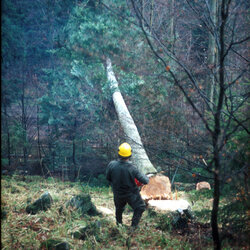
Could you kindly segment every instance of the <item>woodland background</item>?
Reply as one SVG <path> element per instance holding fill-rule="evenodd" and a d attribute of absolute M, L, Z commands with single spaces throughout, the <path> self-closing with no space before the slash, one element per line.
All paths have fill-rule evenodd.
<path fill-rule="evenodd" d="M 214 16 L 212 11 L 214 1 L 186 1 L 182 0 L 125 2 L 126 1 L 31 1 L 4 0 L 2 4 L 2 56 L 1 127 L 2 131 L 1 156 L 2 169 L 13 171 L 22 169 L 34 174 L 62 173 L 67 170 L 71 179 L 84 176 L 95 176 L 104 172 L 108 162 L 115 157 L 118 145 L 125 140 L 113 106 L 111 92 L 108 86 L 103 58 L 106 54 L 112 59 L 123 96 L 137 126 L 150 159 L 159 170 L 165 171 L 171 180 L 176 170 L 175 181 L 190 182 L 212 178 L 212 172 L 207 171 L 206 165 L 213 160 L 212 140 L 202 120 L 203 118 L 213 128 L 213 117 L 209 109 L 209 101 L 216 103 L 219 93 L 217 86 L 216 56 L 218 59 L 217 38 L 210 36 L 205 22 L 214 17 L 216 22 L 220 22 L 218 5 Z M 249 25 L 248 4 L 245 0 L 230 3 L 230 13 L 225 39 L 228 46 L 226 66 L 226 93 L 222 109 L 229 113 L 222 117 L 221 131 L 229 132 L 219 156 L 222 163 L 221 178 L 237 179 L 244 184 L 244 171 L 250 154 L 248 143 L 249 135 L 247 115 L 248 94 L 247 85 L 249 80 L 247 72 L 249 50 L 247 33 Z M 195 78 L 198 85 L 194 88 L 180 66 L 180 62 L 186 66 Z M 169 67 L 178 76 L 182 89 L 178 87 L 168 73 Z M 196 106 L 203 117 L 202 119 L 190 104 L 188 96 Z M 136 8 L 140 9 L 144 15 L 139 22 Z M 148 38 L 155 39 L 153 44 L 148 44 Z M 144 38 L 145 29 L 149 37 Z"/>

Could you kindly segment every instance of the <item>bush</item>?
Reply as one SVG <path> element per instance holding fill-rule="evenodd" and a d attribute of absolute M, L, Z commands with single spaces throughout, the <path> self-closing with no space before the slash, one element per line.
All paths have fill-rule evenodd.
<path fill-rule="evenodd" d="M 226 205 L 219 209 L 219 220 L 222 224 L 223 228 L 225 228 L 230 229 L 233 233 L 237 233 L 242 232 L 240 233 L 246 232 L 249 230 L 247 221 L 249 219 L 247 214 L 249 205 L 247 202 L 241 201 L 235 201 Z"/>
<path fill-rule="evenodd" d="M 213 197 L 213 190 L 203 189 L 201 190 L 195 190 L 188 192 L 189 198 L 190 200 L 194 202 L 199 201 L 210 199 L 214 198 Z"/>
<path fill-rule="evenodd" d="M 97 178 L 93 178 L 91 179 L 89 184 L 91 185 L 89 186 L 102 187 L 108 187 L 109 185 L 108 181 L 106 180 L 106 176 L 103 174 L 99 174 Z"/>
<path fill-rule="evenodd" d="M 8 159 L 6 158 L 1 158 L 1 165 L 3 166 L 7 166 L 8 164 Z"/>

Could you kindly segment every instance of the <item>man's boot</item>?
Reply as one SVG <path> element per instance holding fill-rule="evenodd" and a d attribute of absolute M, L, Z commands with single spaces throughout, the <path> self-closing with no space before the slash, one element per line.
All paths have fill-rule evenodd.
<path fill-rule="evenodd" d="M 116 211 L 116 224 L 118 225 L 122 225 L 122 211 L 118 211 L 120 210 Z"/>
<path fill-rule="evenodd" d="M 132 219 L 132 223 L 131 225 L 134 229 L 137 228 L 138 225 L 140 221 L 142 215 L 145 210 L 144 208 L 139 207 L 138 209 L 137 207 L 134 211 L 133 217 Z"/>

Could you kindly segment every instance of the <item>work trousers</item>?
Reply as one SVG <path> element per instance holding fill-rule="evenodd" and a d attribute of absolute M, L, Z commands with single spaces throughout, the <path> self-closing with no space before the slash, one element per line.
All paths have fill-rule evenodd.
<path fill-rule="evenodd" d="M 128 204 L 132 207 L 133 211 L 133 214 L 131 226 L 136 227 L 138 224 L 140 220 L 142 215 L 146 208 L 145 202 L 142 199 L 139 193 L 140 192 L 136 193 L 132 193 L 128 195 L 124 196 L 120 196 L 116 194 L 114 194 L 114 201 L 116 209 L 116 222 L 122 224 L 122 215 L 124 211 L 126 204 Z"/>

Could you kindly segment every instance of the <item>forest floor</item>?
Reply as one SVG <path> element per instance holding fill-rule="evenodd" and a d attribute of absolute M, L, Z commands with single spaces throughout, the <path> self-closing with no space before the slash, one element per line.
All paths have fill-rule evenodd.
<path fill-rule="evenodd" d="M 113 197 L 111 189 L 107 187 L 101 187 L 92 186 L 87 183 L 73 182 L 64 182 L 51 177 L 46 179 L 38 176 L 22 176 L 15 175 L 11 176 L 2 176 L 1 183 L 1 241 L 2 249 L 42 249 L 41 244 L 48 239 L 58 239 L 69 242 L 71 249 L 213 249 L 213 246 L 210 223 L 209 223 L 212 206 L 212 191 L 200 192 L 194 191 L 177 193 L 178 197 L 188 198 L 192 205 L 192 210 L 195 216 L 195 220 L 189 223 L 185 230 L 176 230 L 171 226 L 170 217 L 164 213 L 156 212 L 151 209 L 147 209 L 143 215 L 140 223 L 140 227 L 132 235 L 129 228 L 133 212 L 129 207 L 126 207 L 124 214 L 124 226 L 117 227 L 115 223 Z M 89 194 L 93 203 L 102 214 L 95 216 L 82 216 L 75 210 L 71 208 L 66 208 L 65 204 L 75 195 L 82 193 Z M 248 249 L 246 230 L 241 226 L 241 231 L 223 230 L 221 234 L 224 240 L 222 242 L 223 249 Z M 34 201 L 42 195 L 45 191 L 49 192 L 54 200 L 52 206 L 49 210 L 33 215 L 27 214 L 25 209 L 28 204 Z M 97 231 L 89 235 L 83 240 L 72 237 L 72 231 L 85 223 L 89 224 L 97 222 L 99 226 Z M 246 211 L 243 209 L 242 216 L 233 225 L 240 225 L 240 223 L 247 223 L 245 216 Z M 228 202 L 227 198 L 223 198 L 221 203 L 225 206 Z M 225 224 L 230 225 L 230 220 L 221 222 L 220 227 Z M 241 213 L 237 210 L 238 215 Z M 62 212 L 59 211 L 63 208 Z"/>

